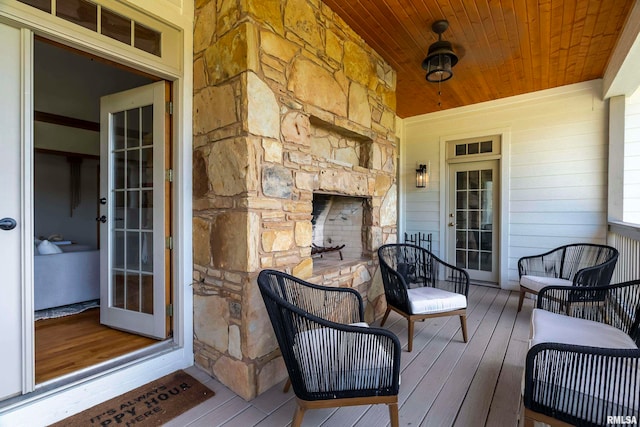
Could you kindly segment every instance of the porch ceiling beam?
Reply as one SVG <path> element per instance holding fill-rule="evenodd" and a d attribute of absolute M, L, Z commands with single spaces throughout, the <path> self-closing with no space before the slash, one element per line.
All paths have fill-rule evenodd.
<path fill-rule="evenodd" d="M 603 95 L 604 99 L 620 95 L 630 96 L 635 92 L 640 85 L 640 73 L 638 73 L 638 64 L 640 64 L 640 2 L 636 1 L 628 17 L 619 39 L 605 71 L 603 79 Z"/>

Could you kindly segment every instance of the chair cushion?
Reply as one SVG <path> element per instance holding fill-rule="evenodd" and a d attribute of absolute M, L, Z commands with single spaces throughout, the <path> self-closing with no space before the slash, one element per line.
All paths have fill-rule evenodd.
<path fill-rule="evenodd" d="M 536 308 L 532 314 L 530 347 L 540 343 L 550 342 L 604 348 L 629 349 L 637 348 L 634 341 L 624 332 L 612 326 L 599 322 L 577 318 L 559 314 Z"/>
<path fill-rule="evenodd" d="M 447 291 L 441 289 L 429 287 L 418 287 L 420 288 L 409 289 L 408 293 L 412 314 L 423 314 L 438 313 L 462 309 L 467 307 L 467 300 L 465 295 Z"/>
<path fill-rule="evenodd" d="M 527 275 L 523 275 L 520 279 L 520 285 L 524 287 L 533 291 L 538 292 L 543 288 L 547 286 L 572 286 L 573 282 L 569 280 L 553 277 L 548 277 Z"/>
<path fill-rule="evenodd" d="M 640 374 L 637 370 L 638 366 L 633 360 L 625 359 L 618 365 L 606 365 L 596 362 L 594 358 L 580 362 L 577 357 L 557 357 L 537 360 L 536 368 L 547 374 L 537 378 L 536 388 L 545 395 L 535 398 L 539 403 L 553 409 L 573 415 L 580 419 L 583 415 L 580 411 L 581 404 L 597 407 L 617 408 L 619 414 L 633 414 L 638 412 L 638 399 L 627 399 L 629 390 L 640 390 Z M 540 309 L 534 309 L 532 314 L 530 347 L 540 343 L 549 342 L 604 348 L 627 349 L 638 349 L 632 339 L 624 332 L 612 326 L 603 323 L 566 316 Z M 599 412 L 597 416 L 596 425 L 605 425 L 607 412 Z"/>
<path fill-rule="evenodd" d="M 296 335 L 293 348 L 306 388 L 310 392 L 317 392 L 351 390 L 358 389 L 374 389 L 383 386 L 390 385 L 393 366 L 393 359 L 381 344 L 377 336 L 367 334 L 349 333 L 326 327 L 321 327 L 312 330 L 304 331 Z M 350 325 L 354 326 L 369 327 L 365 322 L 359 322 Z M 353 348 L 366 349 L 366 351 L 354 352 Z"/>

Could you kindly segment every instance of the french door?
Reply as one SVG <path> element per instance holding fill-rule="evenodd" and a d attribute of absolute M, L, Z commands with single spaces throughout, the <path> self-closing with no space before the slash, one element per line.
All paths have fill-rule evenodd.
<path fill-rule="evenodd" d="M 170 119 L 165 107 L 169 91 L 167 82 L 163 81 L 101 98 L 101 153 L 100 216 L 96 219 L 102 223 L 100 233 L 101 255 L 101 324 L 162 340 L 168 336 L 169 271 L 170 261 L 167 244 L 170 215 L 168 211 L 169 186 L 165 178 L 169 165 L 168 146 Z"/>
<path fill-rule="evenodd" d="M 494 160 L 480 161 L 449 164 L 449 189 L 448 216 L 447 220 L 449 257 L 457 267 L 465 269 L 469 274 L 472 281 L 498 283 L 498 263 L 499 255 L 498 251 L 499 217 L 499 160 Z"/>

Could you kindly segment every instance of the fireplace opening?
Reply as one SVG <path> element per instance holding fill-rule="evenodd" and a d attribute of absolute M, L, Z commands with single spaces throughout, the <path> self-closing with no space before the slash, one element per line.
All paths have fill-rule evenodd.
<path fill-rule="evenodd" d="M 333 264 L 337 261 L 348 261 L 361 260 L 363 256 L 363 237 L 366 231 L 364 219 L 367 199 L 363 197 L 359 197 L 314 193 L 313 198 L 312 221 L 312 256 L 314 260 L 314 267 Z"/>

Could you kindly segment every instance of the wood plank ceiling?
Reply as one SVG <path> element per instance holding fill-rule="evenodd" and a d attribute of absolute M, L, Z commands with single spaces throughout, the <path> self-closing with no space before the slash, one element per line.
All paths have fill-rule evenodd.
<path fill-rule="evenodd" d="M 635 0 L 322 0 L 334 11 L 397 71 L 397 115 L 402 118 L 590 80 L 602 77 L 621 30 Z M 440 84 L 427 82 L 421 64 L 426 55 L 429 45 L 438 39 L 431 29 L 432 22 L 441 19 L 449 20 L 449 28 L 443 33 L 443 39 L 451 42 L 460 61 L 453 69 L 453 78 Z"/>

